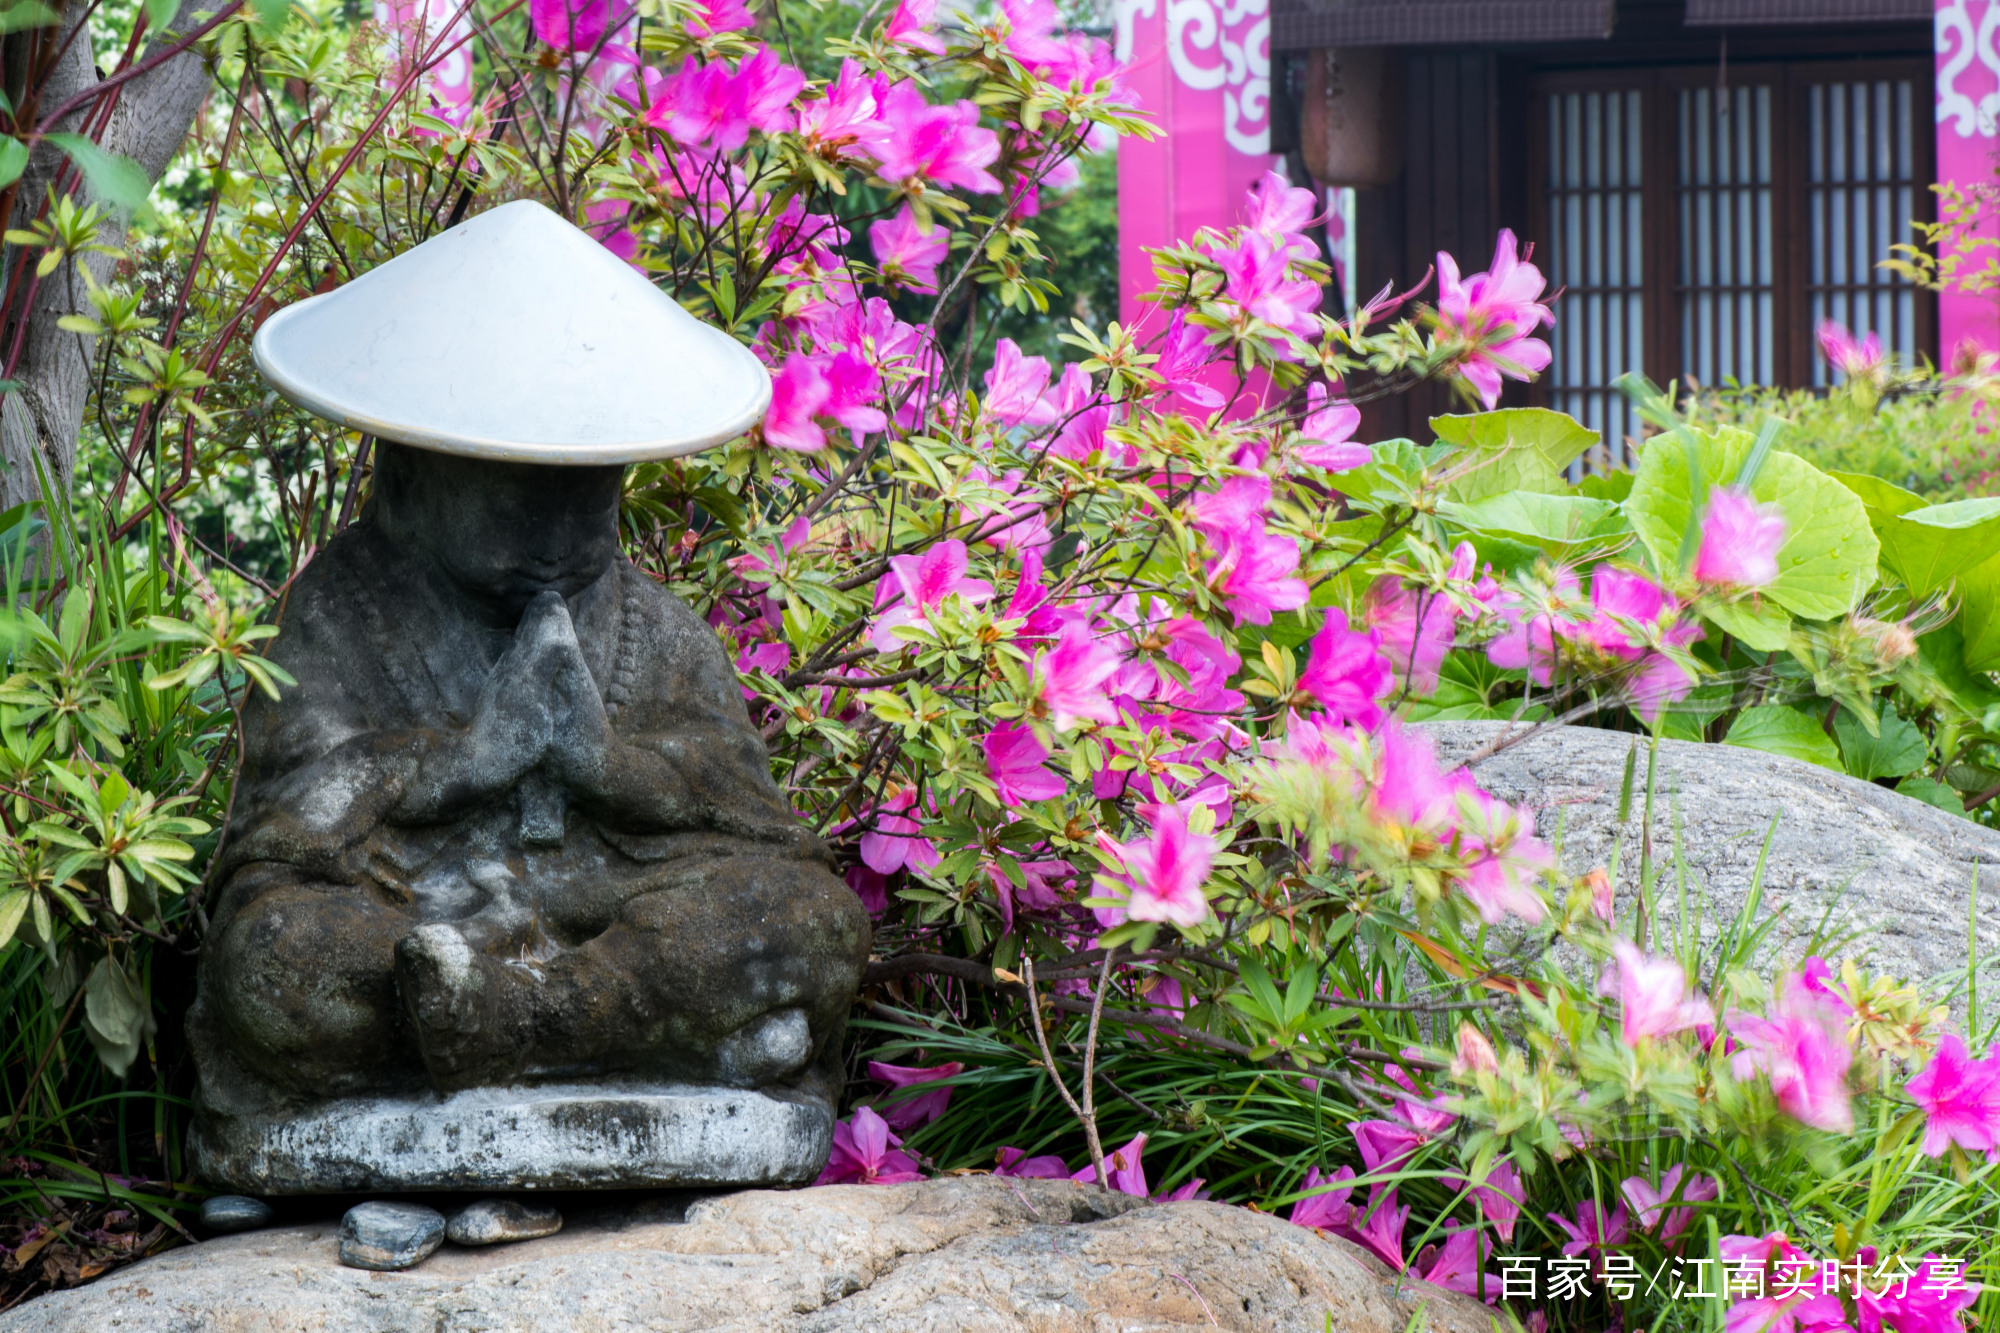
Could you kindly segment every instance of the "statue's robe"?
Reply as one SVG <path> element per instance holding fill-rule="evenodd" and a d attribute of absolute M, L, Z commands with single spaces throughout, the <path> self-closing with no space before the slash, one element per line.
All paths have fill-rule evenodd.
<path fill-rule="evenodd" d="M 542 772 L 431 820 L 400 815 L 427 750 L 469 725 L 482 683 L 512 637 L 484 624 L 424 558 L 397 550 L 364 518 L 317 557 L 290 588 L 270 656 L 298 679 L 275 703 L 255 693 L 244 711 L 244 764 L 190 1026 L 208 1111 L 256 1114 L 324 1096 L 423 1089 L 428 1076 L 395 974 L 395 945 L 421 923 L 453 922 L 482 958 L 482 985 L 508 1002 L 486 1018 L 482 1075 L 494 1083 L 613 1076 L 727 1080 L 713 1057 L 717 1044 L 761 1015 L 791 1007 L 809 1014 L 817 1069 L 835 1066 L 840 1026 L 868 951 L 868 917 L 828 865 L 826 848 L 788 811 L 745 710 L 738 681 L 713 633 L 690 610 L 621 558 L 568 605 L 578 641 L 615 736 L 664 758 L 671 779 L 605 809 L 572 798 Z"/>

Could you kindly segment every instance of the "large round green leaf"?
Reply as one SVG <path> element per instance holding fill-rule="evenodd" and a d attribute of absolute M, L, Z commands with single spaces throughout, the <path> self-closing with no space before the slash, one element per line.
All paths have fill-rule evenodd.
<path fill-rule="evenodd" d="M 2000 497 L 1984 497 L 1922 507 L 1897 516 L 1874 510 L 1874 526 L 1882 547 L 1882 561 L 1902 579 L 1914 598 L 1923 598 L 2000 552 Z"/>
<path fill-rule="evenodd" d="M 1839 750 L 1820 722 L 1791 706 L 1768 704 L 1743 709 L 1731 726 L 1722 743 L 1779 755 L 1838 771 L 1844 771 Z"/>
<path fill-rule="evenodd" d="M 1450 466 L 1463 469 L 1447 489 L 1453 499 L 1466 503 L 1516 491 L 1553 492 L 1563 487 L 1562 470 L 1600 439 L 1598 434 L 1564 414 L 1543 408 L 1513 408 L 1466 415 L 1448 415 L 1431 418 L 1430 425 L 1439 440 L 1460 450 Z"/>
<path fill-rule="evenodd" d="M 1786 521 L 1786 536 L 1777 558 L 1779 575 L 1760 591 L 1797 616 L 1827 620 L 1849 612 L 1874 582 L 1880 547 L 1861 500 L 1853 492 L 1795 455 L 1775 450 L 1766 459 L 1750 489 L 1753 499 L 1779 505 Z M 1692 514 L 1686 440 L 1694 442 L 1705 498 L 1708 488 L 1734 483 L 1755 441 L 1749 433 L 1726 427 L 1712 433 L 1689 428 L 1656 437 L 1643 449 L 1631 493 L 1623 504 L 1629 520 L 1658 565 L 1666 570 L 1677 567 Z"/>
<path fill-rule="evenodd" d="M 1446 501 L 1438 507 L 1440 515 L 1474 533 L 1512 540 L 1537 548 L 1556 560 L 1572 561 L 1589 554 L 1607 552 L 1631 541 L 1631 530 L 1618 503 L 1576 495 L 1552 495 L 1519 490 L 1468 504 Z"/>

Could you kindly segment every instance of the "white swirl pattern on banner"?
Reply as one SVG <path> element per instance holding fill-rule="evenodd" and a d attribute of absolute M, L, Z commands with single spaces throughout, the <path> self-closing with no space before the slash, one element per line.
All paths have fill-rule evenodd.
<path fill-rule="evenodd" d="M 1994 137 L 2000 133 L 2000 47 L 1995 46 L 2000 34 L 2000 0 L 1985 0 L 1983 13 L 1975 23 L 1972 9 L 1979 0 L 1954 0 L 1938 9 L 1935 16 L 1935 49 L 1941 63 L 1937 73 L 1937 122 L 1949 122 L 1960 137 Z M 1989 75 L 1995 86 L 1977 96 L 1959 86 L 1958 79 L 1970 71 L 1976 59 L 1981 68 L 1982 84 Z"/>
<path fill-rule="evenodd" d="M 1181 85 L 1197 91 L 1223 90 L 1225 139 L 1236 151 L 1250 155 L 1269 154 L 1270 52 L 1269 0 L 1170 0 L 1166 0 L 1166 51 L 1171 68 Z M 1159 0 L 1119 0 L 1114 9 L 1115 51 L 1119 60 L 1128 61 L 1134 56 L 1136 20 L 1158 15 Z"/>

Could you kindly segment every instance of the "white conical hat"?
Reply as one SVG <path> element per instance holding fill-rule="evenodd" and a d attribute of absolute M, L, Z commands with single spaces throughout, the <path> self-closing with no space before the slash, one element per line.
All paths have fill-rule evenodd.
<path fill-rule="evenodd" d="M 762 419 L 772 394 L 768 372 L 743 345 L 695 318 L 608 250 L 540 204 L 521 200 L 476 216 L 335 290 L 286 307 L 265 321 L 252 343 L 256 368 L 283 396 L 308 411 L 381 438 L 446 453 L 541 464 L 617 464 L 686 454 L 736 437 Z"/>

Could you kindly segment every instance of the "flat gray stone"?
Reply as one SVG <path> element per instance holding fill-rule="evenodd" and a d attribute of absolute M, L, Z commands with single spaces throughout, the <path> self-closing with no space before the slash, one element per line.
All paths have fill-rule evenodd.
<path fill-rule="evenodd" d="M 1258 1333 L 1377 1333 L 1492 1333 L 1489 1312 L 1468 1298 L 1395 1276 L 1359 1248 L 1250 1210 L 1202 1201 L 1156 1205 L 1069 1182 L 968 1176 L 891 1186 L 847 1186 L 711 1196 L 693 1204 L 680 1224 L 636 1217 L 629 1203 L 598 1218 L 578 1213 L 559 1235 L 503 1247 L 441 1250 L 412 1272 L 367 1273 L 338 1265 L 333 1226 L 298 1226 L 215 1240 L 144 1260 L 88 1286 L 43 1296 L 0 1317 L 0 1333 L 441 1333 L 638 1333 L 1084 1333 L 1240 1330 Z"/>
<path fill-rule="evenodd" d="M 446 1237 L 457 1245 L 480 1246 L 523 1241 L 552 1235 L 561 1230 L 564 1221 L 556 1208 L 525 1203 L 509 1199 L 485 1199 L 473 1203 L 452 1214 L 446 1225 Z"/>
<path fill-rule="evenodd" d="M 189 1141 L 195 1169 L 205 1181 L 259 1195 L 723 1186 L 806 1184 L 818 1176 L 831 1150 L 832 1114 L 822 1105 L 782 1100 L 756 1091 L 680 1085 L 607 1086 L 594 1084 L 469 1090 L 446 1097 L 358 1098 L 329 1102 L 295 1118 L 211 1117 L 198 1121 Z"/>
<path fill-rule="evenodd" d="M 1887 789 L 1802 762 L 1737 746 L 1662 741 L 1652 830 L 1655 860 L 1666 868 L 1659 882 L 1659 914 L 1670 927 L 1679 917 L 1679 887 L 1673 859 L 1677 824 L 1691 912 L 1709 939 L 1742 911 L 1767 832 L 1777 820 L 1764 873 L 1762 912 L 1779 916 L 1767 953 L 1795 962 L 1824 918 L 1828 934 L 1848 937 L 1828 957 L 1850 956 L 1875 970 L 1914 980 L 1964 973 L 1975 875 L 1979 878 L 1977 937 L 1981 969 L 2000 954 L 2000 833 Z M 1639 876 L 1647 740 L 1641 739 L 1631 814 L 1619 825 L 1619 796 L 1632 735 L 1589 728 L 1554 726 L 1478 762 L 1472 770 L 1482 786 L 1502 799 L 1538 808 L 1538 831 L 1545 840 L 1562 835 L 1562 869 L 1575 874 L 1608 862 L 1622 833 L 1623 849 L 1617 885 L 1621 913 L 1631 908 Z M 1508 724 L 1489 722 L 1425 723 L 1443 762 L 1461 759 L 1490 744 Z"/>
<path fill-rule="evenodd" d="M 218 1195 L 205 1200 L 201 1208 L 200 1219 L 204 1228 L 219 1235 L 259 1229 L 271 1225 L 276 1216 L 274 1209 L 262 1200 L 239 1195 Z"/>
<path fill-rule="evenodd" d="M 340 1224 L 339 1262 L 349 1267 L 377 1271 L 399 1271 L 413 1267 L 436 1251 L 444 1240 L 445 1222 L 443 1215 L 435 1209 L 420 1204 L 388 1201 L 369 1201 L 350 1208 Z"/>

